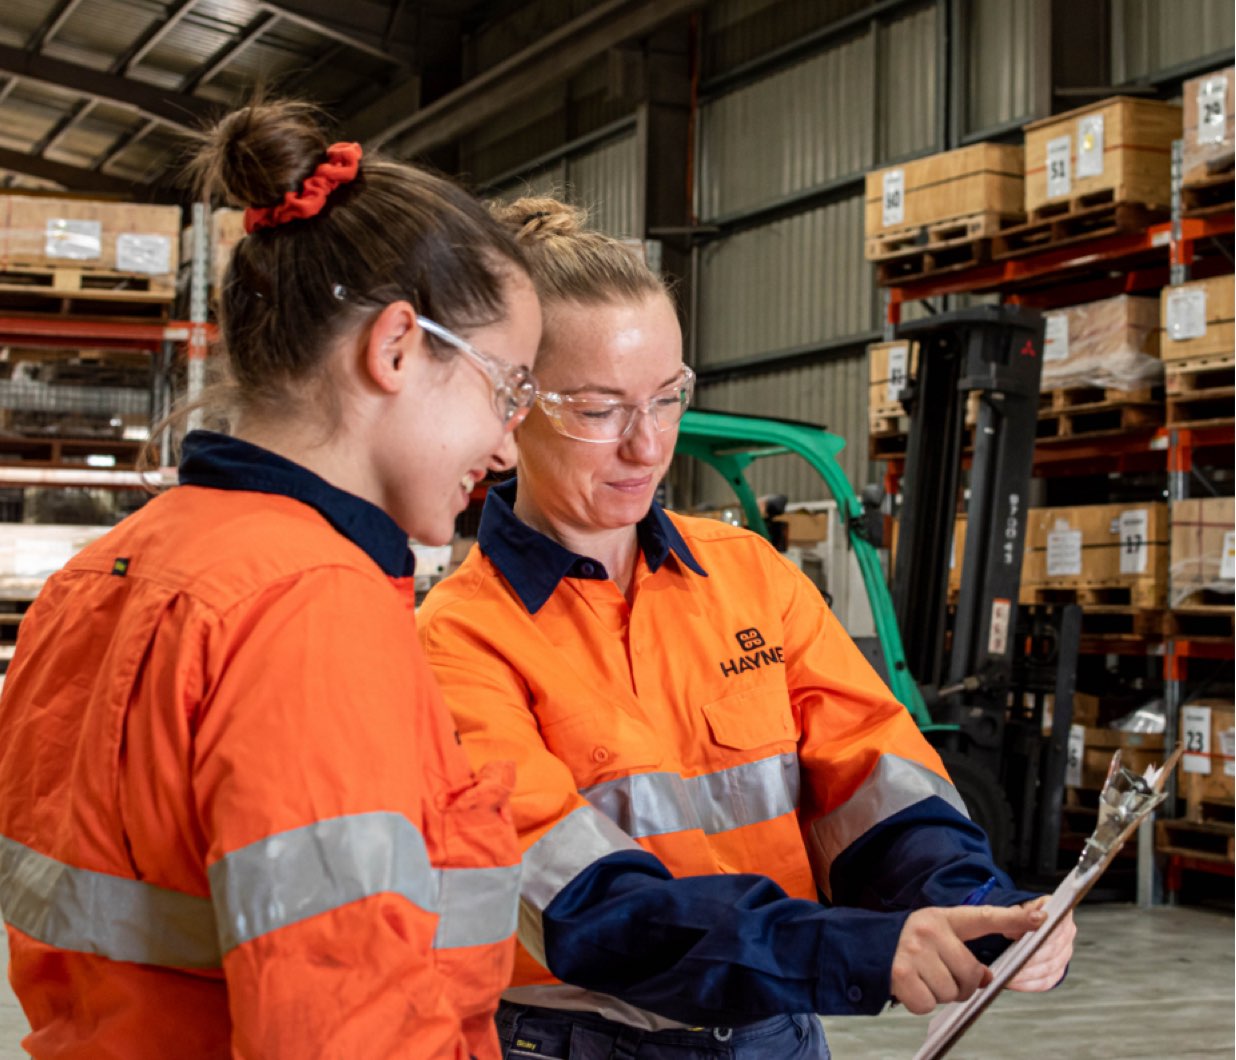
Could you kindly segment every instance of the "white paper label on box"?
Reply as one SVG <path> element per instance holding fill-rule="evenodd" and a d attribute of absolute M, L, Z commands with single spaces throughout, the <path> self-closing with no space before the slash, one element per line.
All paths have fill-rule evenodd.
<path fill-rule="evenodd" d="M 1078 122 L 1077 137 L 1077 178 L 1102 176 L 1104 157 L 1104 118 L 1102 114 L 1082 117 Z"/>
<path fill-rule="evenodd" d="M 1224 535 L 1222 546 L 1222 553 L 1220 567 L 1220 578 L 1224 580 L 1236 580 L 1236 531 L 1227 531 Z"/>
<path fill-rule="evenodd" d="M 45 233 L 45 255 L 50 258 L 59 258 L 75 260 L 91 260 L 101 258 L 102 237 L 100 221 L 57 218 L 47 219 Z"/>
<path fill-rule="evenodd" d="M 1067 747 L 1067 761 L 1065 782 L 1066 786 L 1079 787 L 1082 781 L 1082 767 L 1085 743 L 1085 727 L 1079 724 L 1070 725 Z"/>
<path fill-rule="evenodd" d="M 1203 706 L 1184 706 L 1181 712 L 1181 738 L 1184 749 L 1182 761 L 1182 770 L 1187 773 L 1207 774 L 1211 772 L 1210 758 L 1211 748 L 1211 708 Z"/>
<path fill-rule="evenodd" d="M 1043 359 L 1044 363 L 1067 360 L 1069 355 L 1069 338 L 1068 317 L 1066 313 L 1045 315 L 1045 342 Z"/>
<path fill-rule="evenodd" d="M 1072 136 L 1066 135 L 1049 141 L 1047 145 L 1047 198 L 1054 198 L 1067 196 L 1071 193 L 1070 158 L 1072 143 Z"/>
<path fill-rule="evenodd" d="M 167 236 L 151 234 L 122 233 L 117 236 L 116 247 L 116 269 L 120 271 L 153 274 L 165 274 L 171 272 L 171 239 Z"/>
<path fill-rule="evenodd" d="M 888 360 L 887 400 L 892 403 L 899 400 L 907 380 L 908 360 L 908 344 L 901 344 L 889 348 L 887 352 Z"/>
<path fill-rule="evenodd" d="M 883 224 L 885 227 L 903 224 L 905 215 L 904 190 L 904 171 L 900 169 L 892 169 L 883 174 L 883 187 L 882 212 Z"/>
<path fill-rule="evenodd" d="M 1206 324 L 1207 308 L 1205 287 L 1179 287 L 1170 291 L 1167 301 L 1167 336 L 1174 341 L 1181 341 L 1202 337 L 1206 334 Z"/>
<path fill-rule="evenodd" d="M 1134 509 L 1120 513 L 1119 520 L 1120 554 L 1119 569 L 1121 574 L 1141 574 L 1147 572 L 1150 547 L 1149 542 L 1149 512 L 1145 509 Z"/>
<path fill-rule="evenodd" d="M 1009 630 L 1011 611 L 1011 600 L 1003 598 L 997 598 L 992 600 L 988 645 L 988 654 L 994 656 L 1003 656 L 1006 652 L 1009 639 Z"/>
<path fill-rule="evenodd" d="M 1198 115 L 1197 128 L 1197 144 L 1221 143 L 1225 140 L 1227 78 L 1223 74 L 1203 80 L 1199 86 L 1197 98 Z"/>
<path fill-rule="evenodd" d="M 1082 534 L 1080 530 L 1054 530 L 1047 535 L 1047 576 L 1056 576 L 1080 575 L 1082 570 Z"/>
<path fill-rule="evenodd" d="M 1224 759 L 1224 775 L 1229 776 L 1236 776 L 1236 729 L 1230 727 L 1220 731 L 1218 735 L 1220 746 L 1220 752 Z"/>

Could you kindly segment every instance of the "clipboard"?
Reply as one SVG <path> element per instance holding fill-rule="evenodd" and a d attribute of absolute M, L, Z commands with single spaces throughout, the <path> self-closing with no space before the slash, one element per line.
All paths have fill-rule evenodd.
<path fill-rule="evenodd" d="M 1099 823 L 1086 843 L 1079 861 L 1046 902 L 1044 923 L 1015 942 L 991 965 L 992 981 L 965 1001 L 944 1007 L 929 1023 L 927 1038 L 912 1060 L 935 1060 L 944 1057 L 1005 987 L 1026 964 L 1099 879 L 1124 844 L 1164 799 L 1163 786 L 1184 750 L 1179 746 L 1161 767 L 1149 767 L 1142 778 L 1120 766 L 1120 751 L 1114 755 L 1099 801 Z"/>

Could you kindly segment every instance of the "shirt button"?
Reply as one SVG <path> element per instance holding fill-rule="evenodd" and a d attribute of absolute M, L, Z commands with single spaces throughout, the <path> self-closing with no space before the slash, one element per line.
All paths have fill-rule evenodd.
<path fill-rule="evenodd" d="M 590 577 L 595 573 L 595 567 L 592 563 L 586 562 L 581 565 L 581 571 L 583 575 Z"/>
<path fill-rule="evenodd" d="M 849 1001 L 853 1003 L 859 1003 L 863 998 L 863 992 L 861 988 L 855 985 L 852 985 L 848 987 L 846 995 Z"/>
<path fill-rule="evenodd" d="M 605 747 L 595 747 L 592 753 L 593 760 L 598 763 L 603 763 L 608 761 L 610 757 L 610 753 Z"/>

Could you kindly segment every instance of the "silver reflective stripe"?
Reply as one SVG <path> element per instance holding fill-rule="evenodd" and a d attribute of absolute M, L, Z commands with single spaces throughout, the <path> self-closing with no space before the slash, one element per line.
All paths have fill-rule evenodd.
<path fill-rule="evenodd" d="M 518 865 L 479 869 L 442 869 L 439 899 L 440 923 L 432 945 L 439 949 L 491 944 L 510 938 L 516 930 L 522 866 Z"/>
<path fill-rule="evenodd" d="M 872 772 L 849 799 L 835 810 L 812 823 L 808 837 L 808 850 L 817 886 L 831 897 L 829 873 L 836 857 L 875 825 L 932 796 L 941 797 L 962 814 L 968 817 L 963 801 L 951 783 L 921 764 L 892 754 L 883 754 Z"/>
<path fill-rule="evenodd" d="M 589 1012 L 630 1027 L 652 1032 L 670 1029 L 682 1029 L 690 1026 L 637 1007 L 608 994 L 590 991 L 563 983 L 554 983 L 512 987 L 503 993 L 502 998 L 511 1003 L 563 1010 Z"/>
<path fill-rule="evenodd" d="M 223 952 L 288 925 L 377 894 L 398 894 L 429 914 L 442 914 L 433 945 L 444 948 L 487 944 L 509 937 L 514 929 L 519 881 L 519 866 L 476 869 L 433 869 L 421 832 L 403 814 L 374 812 L 330 819 L 271 836 L 226 855 L 210 867 L 209 874 Z"/>
<path fill-rule="evenodd" d="M 518 931 L 520 941 L 534 958 L 547 967 L 544 948 L 542 913 L 564 887 L 582 871 L 599 859 L 615 852 L 643 849 L 608 818 L 590 806 L 583 806 L 571 812 L 529 847 L 524 856 Z"/>
<path fill-rule="evenodd" d="M 797 810 L 799 794 L 799 767 L 796 753 L 787 753 L 690 778 L 667 772 L 636 774 L 582 789 L 580 793 L 628 834 L 638 839 L 695 828 L 711 835 L 770 820 Z"/>
<path fill-rule="evenodd" d="M 136 880 L 69 866 L 6 837 L 0 837 L 0 911 L 8 925 L 39 941 L 63 950 L 95 954 L 114 960 L 181 968 L 205 969 L 219 967 L 221 960 L 211 900 L 149 885 Z"/>

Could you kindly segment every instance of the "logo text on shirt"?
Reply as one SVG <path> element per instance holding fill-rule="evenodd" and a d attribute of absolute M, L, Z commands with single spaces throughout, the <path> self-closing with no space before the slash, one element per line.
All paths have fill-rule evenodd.
<path fill-rule="evenodd" d="M 765 639 L 757 628 L 751 627 L 735 632 L 735 638 L 744 654 L 721 662 L 720 665 L 723 675 L 728 678 L 746 671 L 755 670 L 768 665 L 784 664 L 783 646 L 767 648 Z"/>

